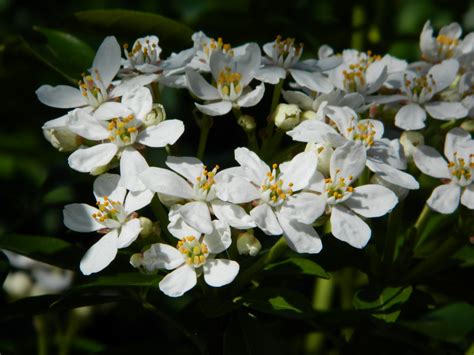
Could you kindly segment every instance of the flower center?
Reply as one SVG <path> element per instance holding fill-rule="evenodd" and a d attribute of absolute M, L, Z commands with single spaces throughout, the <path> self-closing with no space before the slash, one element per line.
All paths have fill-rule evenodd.
<path fill-rule="evenodd" d="M 292 189 L 293 184 L 291 181 L 288 185 L 288 189 L 283 189 L 283 180 L 277 178 L 277 174 L 276 169 L 278 168 L 278 164 L 272 164 L 272 171 L 267 173 L 267 176 L 261 186 L 261 190 L 264 194 L 264 195 L 268 196 L 268 202 L 271 202 L 275 204 L 281 203 L 294 193 Z"/>
<path fill-rule="evenodd" d="M 405 85 L 407 89 L 411 94 L 415 98 L 420 98 L 420 96 L 425 96 L 427 93 L 430 94 L 433 92 L 436 83 L 431 74 L 430 75 L 426 75 L 419 77 L 413 78 L 412 80 L 408 79 L 406 73 L 404 76 Z"/>
<path fill-rule="evenodd" d="M 131 51 L 132 52 L 128 52 L 129 45 L 126 43 L 123 45 L 127 58 L 135 64 L 152 63 L 156 63 L 160 61 L 160 57 L 161 49 L 156 42 L 151 43 L 149 39 L 142 41 L 136 41 Z"/>
<path fill-rule="evenodd" d="M 459 43 L 459 39 L 440 34 L 440 35 L 437 36 L 436 40 L 438 44 L 438 53 L 439 55 L 444 57 L 445 58 L 449 58 L 453 56 L 454 52 L 454 51 L 457 47 Z"/>
<path fill-rule="evenodd" d="M 372 51 L 367 51 L 367 53 L 359 53 L 358 57 L 356 62 L 351 64 L 343 71 L 344 81 L 344 86 L 348 92 L 356 92 L 365 87 L 366 83 L 366 77 L 365 79 L 367 69 L 370 64 L 381 59 L 381 55 L 372 55 Z"/>
<path fill-rule="evenodd" d="M 127 145 L 132 144 L 135 140 L 138 133 L 138 127 L 136 126 L 136 122 L 134 122 L 134 118 L 133 114 L 123 118 L 118 117 L 111 120 L 108 124 L 107 128 L 111 133 L 109 137 L 109 140 L 119 145 Z"/>
<path fill-rule="evenodd" d="M 203 265 L 208 257 L 209 251 L 207 246 L 204 242 L 200 243 L 198 239 L 194 236 L 187 236 L 180 240 L 177 245 L 177 249 L 183 254 L 186 264 L 191 265 L 197 268 Z"/>
<path fill-rule="evenodd" d="M 217 82 L 218 89 L 223 96 L 230 97 L 238 96 L 242 91 L 242 87 L 240 84 L 241 74 L 237 72 L 233 72 L 230 67 L 225 67 L 219 74 Z"/>
<path fill-rule="evenodd" d="M 214 178 L 216 174 L 218 169 L 221 168 L 217 164 L 213 169 L 212 171 L 208 171 L 206 166 L 204 166 L 200 176 L 196 177 L 197 184 L 196 182 L 195 186 L 199 189 L 208 192 L 215 183 L 215 179 Z"/>
<path fill-rule="evenodd" d="M 469 163 L 466 163 L 465 159 L 461 157 L 457 157 L 458 153 L 456 151 L 454 154 L 454 161 L 450 161 L 448 164 L 448 167 L 453 178 L 457 180 L 460 185 L 464 186 L 469 184 L 472 180 L 472 171 L 474 168 L 474 154 L 470 154 L 469 159 Z"/>
<path fill-rule="evenodd" d="M 224 44 L 223 40 L 220 36 L 217 41 L 213 38 L 210 38 L 210 41 L 207 43 L 203 42 L 202 44 L 203 50 L 207 58 L 210 58 L 211 55 L 214 51 L 219 50 L 226 54 L 233 57 L 234 53 L 230 44 Z"/>
<path fill-rule="evenodd" d="M 301 55 L 303 50 L 304 45 L 302 42 L 295 46 L 295 38 L 288 38 L 284 40 L 282 38 L 279 34 L 276 38 L 274 46 L 274 50 L 276 50 L 277 58 L 285 61 L 289 57 L 294 57 L 298 60 Z"/>
<path fill-rule="evenodd" d="M 346 129 L 354 141 L 361 141 L 368 149 L 373 145 L 376 132 L 374 124 L 371 122 L 367 122 L 363 123 L 359 122 L 355 125 L 354 118 L 352 118 L 352 126 Z"/>
<path fill-rule="evenodd" d="M 118 221 L 116 222 L 121 222 L 121 220 L 124 215 L 124 210 L 122 205 L 120 202 L 111 200 L 107 196 L 103 196 L 103 201 L 97 201 L 96 204 L 100 212 L 94 213 L 93 212 L 92 217 L 98 222 L 104 224 L 109 220 Z"/>
<path fill-rule="evenodd" d="M 345 200 L 350 197 L 353 191 L 353 187 L 349 185 L 353 182 L 353 176 L 349 176 L 347 179 L 343 177 L 336 177 L 340 173 L 340 169 L 336 169 L 336 175 L 334 179 L 328 178 L 324 180 L 325 184 L 325 191 L 328 204 L 336 204 Z"/>
<path fill-rule="evenodd" d="M 99 106 L 102 102 L 106 101 L 108 97 L 106 88 L 105 88 L 99 73 L 97 69 L 93 69 L 93 74 L 88 75 L 84 73 L 81 74 L 82 80 L 78 80 L 78 85 L 82 95 L 88 100 L 90 105 L 95 107 Z"/>

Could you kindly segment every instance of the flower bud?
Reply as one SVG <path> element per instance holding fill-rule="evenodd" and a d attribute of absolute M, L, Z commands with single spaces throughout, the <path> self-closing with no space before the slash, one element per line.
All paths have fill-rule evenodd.
<path fill-rule="evenodd" d="M 317 170 L 321 172 L 321 173 L 325 175 L 329 175 L 330 171 L 330 162 L 332 154 L 334 151 L 330 144 L 326 143 L 308 143 L 306 146 L 305 151 L 314 151 L 318 155 L 318 159 Z"/>
<path fill-rule="evenodd" d="M 254 235 L 252 231 L 249 231 L 242 233 L 238 236 L 237 241 L 237 248 L 240 255 L 248 255 L 253 256 L 257 255 L 260 250 L 262 246 L 260 242 Z"/>
<path fill-rule="evenodd" d="M 465 120 L 460 126 L 461 128 L 470 133 L 474 133 L 474 120 Z"/>
<path fill-rule="evenodd" d="M 46 140 L 50 142 L 53 147 L 62 152 L 70 152 L 76 150 L 80 146 L 82 142 L 82 138 L 68 129 L 69 128 L 56 128 L 52 129 L 43 129 L 43 134 Z"/>
<path fill-rule="evenodd" d="M 281 129 L 285 131 L 291 130 L 300 123 L 300 119 L 301 111 L 297 105 L 291 104 L 279 104 L 275 110 L 273 117 L 276 126 Z"/>
<path fill-rule="evenodd" d="M 29 296 L 32 288 L 33 284 L 32 280 L 28 274 L 22 271 L 16 271 L 18 272 L 9 273 L 4 282 L 3 287 L 5 291 L 11 298 L 16 299 L 23 298 Z"/>
<path fill-rule="evenodd" d="M 415 148 L 419 146 L 424 144 L 424 138 L 422 134 L 418 132 L 412 131 L 407 131 L 403 132 L 400 138 L 400 142 L 402 145 L 404 149 L 405 155 L 408 161 L 412 162 L 413 160 L 413 155 Z"/>
<path fill-rule="evenodd" d="M 141 268 L 142 266 L 143 261 L 143 257 L 142 253 L 136 253 L 132 255 L 130 259 L 130 264 L 135 268 Z"/>
<path fill-rule="evenodd" d="M 383 179 L 383 178 L 376 174 L 375 174 L 370 178 L 370 183 L 375 184 L 377 184 L 385 187 L 389 189 L 396 194 L 399 200 L 400 201 L 404 200 L 408 194 L 409 190 L 400 186 L 391 183 Z"/>
<path fill-rule="evenodd" d="M 141 238 L 146 238 L 153 234 L 154 230 L 154 225 L 152 221 L 148 218 L 144 217 L 139 217 L 140 225 L 142 228 L 140 235 Z"/>
<path fill-rule="evenodd" d="M 310 120 L 319 120 L 319 116 L 316 112 L 308 110 L 303 112 L 300 117 L 301 121 Z"/>
<path fill-rule="evenodd" d="M 256 124 L 255 120 L 252 116 L 246 115 L 241 115 L 238 119 L 238 124 L 247 132 L 254 130 L 256 128 Z"/>
<path fill-rule="evenodd" d="M 155 126 L 166 119 L 166 112 L 164 106 L 160 104 L 154 103 L 156 104 L 153 104 L 152 110 L 146 115 L 143 121 L 145 127 Z"/>

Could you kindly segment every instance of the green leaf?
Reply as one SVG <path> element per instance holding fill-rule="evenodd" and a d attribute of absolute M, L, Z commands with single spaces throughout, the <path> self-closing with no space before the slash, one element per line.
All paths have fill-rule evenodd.
<path fill-rule="evenodd" d="M 14 234 L 4 234 L 0 236 L 0 249 L 6 249 L 45 263 L 66 269 L 75 270 L 78 266 L 84 252 L 81 248 L 77 247 L 70 243 L 64 240 L 56 238 L 41 236 Z"/>
<path fill-rule="evenodd" d="M 71 290 L 71 292 L 80 291 L 91 288 L 102 288 L 131 287 L 158 287 L 158 283 L 164 277 L 158 274 L 150 275 L 144 274 L 137 272 L 131 272 L 129 273 L 119 273 L 112 275 L 102 275 L 87 279 L 85 283 L 78 285 Z"/>
<path fill-rule="evenodd" d="M 77 12 L 75 15 L 78 21 L 89 27 L 97 29 L 109 33 L 140 36 L 147 35 L 157 35 L 160 40 L 160 45 L 163 44 L 163 48 L 169 48 L 173 50 L 178 50 L 183 49 L 191 44 L 191 38 L 193 31 L 185 25 L 173 20 L 157 14 L 148 13 L 136 11 L 119 9 L 114 9 L 110 10 L 92 10 Z"/>
<path fill-rule="evenodd" d="M 330 279 L 330 275 L 319 265 L 311 260 L 305 258 L 299 257 L 291 257 L 291 258 L 284 260 L 280 262 L 270 264 L 266 266 L 264 270 L 284 274 L 301 274 L 314 276 L 326 279 Z"/>
<path fill-rule="evenodd" d="M 412 286 L 406 288 L 398 287 L 390 287 L 386 288 L 378 295 L 374 297 L 363 290 L 361 290 L 354 295 L 353 304 L 356 309 L 369 310 L 373 312 L 371 315 L 386 322 L 391 323 L 396 321 L 401 311 L 400 306 L 409 299 L 412 293 Z"/>
<path fill-rule="evenodd" d="M 296 292 L 284 289 L 268 288 L 258 288 L 248 292 L 235 300 L 235 302 L 239 302 L 246 307 L 266 313 L 278 315 L 283 317 L 300 319 L 311 318 L 314 312 L 309 301 L 302 295 Z"/>
<path fill-rule="evenodd" d="M 43 41 L 28 41 L 24 41 L 27 48 L 31 51 L 33 55 L 56 71 L 72 83 L 76 84 L 77 80 L 82 76 L 79 75 L 91 66 L 95 53 L 93 49 L 86 43 L 71 34 L 57 30 L 41 27 L 34 27 L 34 30 L 43 36 Z"/>
<path fill-rule="evenodd" d="M 401 322 L 401 324 L 413 330 L 434 338 L 455 343 L 461 342 L 466 339 L 466 336 L 474 330 L 474 306 L 466 303 L 454 303 L 426 314 L 426 315 L 415 321 L 409 321 Z"/>

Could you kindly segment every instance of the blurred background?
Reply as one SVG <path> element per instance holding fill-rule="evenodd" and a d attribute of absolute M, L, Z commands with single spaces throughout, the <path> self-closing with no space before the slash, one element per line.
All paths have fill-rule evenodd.
<path fill-rule="evenodd" d="M 76 202 L 92 202 L 92 185 L 93 177 L 73 171 L 67 166 L 67 154 L 58 152 L 43 138 L 41 127 L 45 121 L 60 116 L 63 111 L 44 106 L 36 99 L 35 90 L 42 84 L 70 84 L 60 72 L 74 79 L 90 65 L 96 49 L 106 35 L 115 35 L 121 44 L 127 42 L 132 43 L 136 37 L 148 34 L 157 34 L 165 55 L 191 46 L 191 39 L 170 40 L 165 33 L 148 33 L 145 24 L 121 23 L 108 18 L 102 25 L 91 25 L 86 16 L 74 16 L 77 12 L 95 9 L 129 9 L 160 14 L 185 24 L 194 31 L 201 30 L 211 37 L 223 37 L 224 41 L 236 46 L 248 41 L 257 41 L 260 45 L 274 40 L 275 36 L 292 37 L 304 44 L 305 56 L 316 56 L 319 45 L 328 44 L 338 51 L 350 47 L 382 54 L 386 52 L 411 61 L 419 58 L 418 37 L 426 20 L 430 19 L 435 29 L 454 21 L 460 22 L 466 33 L 474 30 L 474 1 L 418 0 L 363 1 L 305 0 L 231 0 L 124 1 L 88 0 L 69 2 L 57 0 L 44 0 L 36 2 L 13 0 L 0 0 L 0 114 L 2 123 L 0 130 L 0 200 L 3 206 L 0 216 L 0 234 L 11 233 L 53 236 L 72 240 L 79 236 L 70 234 L 62 224 L 62 209 L 65 204 Z M 99 313 L 88 327 L 73 352 L 82 353 L 100 352 L 106 349 L 112 353 L 130 353 L 131 349 L 145 348 L 143 339 L 152 339 L 159 332 L 165 332 L 171 345 L 177 339 L 149 315 L 141 314 L 138 306 L 130 305 L 128 309 L 119 308 L 103 316 Z M 207 163 L 230 163 L 232 149 L 239 144 L 245 144 L 245 134 L 235 129 L 235 121 L 217 118 L 211 131 L 206 158 Z M 169 90 L 164 97 L 168 117 L 184 120 L 186 127 L 185 136 L 180 139 L 179 154 L 195 154 L 199 132 L 189 109 L 193 103 L 185 91 Z M 36 340 L 31 319 L 11 321 L 7 329 L 0 323 L 0 353 L 6 354 L 15 349 L 15 353 L 31 353 L 35 351 Z M 71 54 L 66 51 L 51 60 L 41 28 L 61 30 L 73 34 L 90 46 L 92 51 Z M 264 102 L 250 112 L 262 126 L 265 118 L 258 107 L 269 107 L 270 98 L 266 97 Z M 159 151 L 155 158 L 158 163 L 161 158 Z M 157 353 L 161 345 L 156 344 Z"/>

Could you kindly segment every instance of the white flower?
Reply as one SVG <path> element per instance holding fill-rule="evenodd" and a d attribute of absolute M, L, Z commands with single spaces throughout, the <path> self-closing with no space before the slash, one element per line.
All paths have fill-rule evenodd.
<path fill-rule="evenodd" d="M 361 142 L 365 150 L 362 157 L 367 160 L 365 163 L 370 170 L 378 174 L 385 180 L 399 186 L 410 189 L 415 189 L 419 188 L 418 182 L 410 175 L 400 170 L 406 169 L 406 162 L 401 145 L 397 139 L 392 141 L 383 138 L 384 127 L 382 122 L 374 119 L 365 119 L 359 120 L 356 112 L 347 107 L 333 107 L 326 113 L 335 124 L 337 130 L 331 126 L 323 122 L 315 120 L 308 120 L 303 122 L 294 129 L 287 133 L 296 141 L 320 143 L 328 143 L 335 147 L 343 146 L 348 141 L 356 141 Z"/>
<path fill-rule="evenodd" d="M 474 118 L 474 72 L 467 72 L 461 76 L 458 87 L 458 91 L 461 96 L 462 100 L 461 102 L 468 111 L 468 118 Z"/>
<path fill-rule="evenodd" d="M 211 213 L 221 220 L 235 228 L 240 229 L 252 228 L 256 225 L 243 208 L 237 205 L 219 200 L 216 196 L 216 186 L 218 186 L 218 166 L 209 171 L 199 159 L 191 157 L 177 157 L 169 156 L 166 161 L 166 165 L 176 172 L 160 168 L 152 167 L 143 172 L 140 176 L 141 181 L 150 189 L 160 194 L 182 200 L 182 204 L 176 205 L 170 209 L 170 223 L 174 221 L 174 215 L 179 214 L 187 224 L 202 233 L 208 234 L 212 232 L 213 226 L 211 219 Z"/>
<path fill-rule="evenodd" d="M 106 165 L 115 157 L 124 152 L 134 152 L 137 145 L 143 145 L 151 147 L 163 147 L 169 144 L 174 144 L 184 131 L 184 124 L 178 120 L 166 120 L 154 126 L 146 127 L 143 122 L 148 113 L 152 110 L 152 99 L 150 91 L 146 88 L 140 87 L 125 94 L 122 98 L 122 103 L 112 102 L 102 105 L 92 116 L 84 110 L 79 109 L 72 112 L 69 117 L 68 128 L 82 137 L 92 141 L 96 141 L 100 143 L 91 147 L 86 147 L 76 150 L 69 158 L 69 165 L 74 169 L 81 172 L 90 172 L 99 167 Z"/>
<path fill-rule="evenodd" d="M 279 167 L 276 163 L 271 168 L 266 164 L 254 153 L 245 148 L 236 148 L 234 157 L 241 167 L 231 168 L 223 171 L 219 177 L 217 188 L 217 195 L 220 199 L 238 204 L 251 202 L 255 206 L 250 213 L 258 227 L 267 235 L 284 235 L 290 247 L 297 252 L 306 253 L 318 253 L 322 247 L 320 237 L 310 224 L 324 212 L 324 206 L 318 197 L 311 193 L 301 192 L 309 183 L 316 170 L 317 156 L 312 152 L 299 153 L 289 162 L 282 163 Z"/>
<path fill-rule="evenodd" d="M 191 289 L 196 285 L 198 276 L 204 273 L 204 280 L 209 286 L 216 287 L 222 287 L 232 282 L 239 272 L 239 264 L 234 261 L 226 259 L 215 258 L 215 255 L 225 251 L 231 244 L 231 235 L 229 226 L 218 220 L 213 221 L 214 227 L 212 233 L 203 236 L 196 230 L 189 229 L 189 234 L 185 236 L 175 235 L 180 240 L 175 248 L 169 245 L 160 243 L 154 244 L 147 250 L 143 254 L 141 259 L 139 265 L 149 272 L 159 269 L 174 270 L 162 279 L 159 284 L 159 287 L 162 292 L 171 297 L 179 297 Z"/>
<path fill-rule="evenodd" d="M 332 233 L 335 237 L 357 248 L 364 248 L 371 236 L 371 229 L 358 215 L 368 218 L 380 217 L 392 210 L 398 201 L 397 196 L 390 190 L 384 186 L 372 184 L 355 187 L 350 186 L 357 179 L 364 169 L 365 165 L 365 149 L 361 142 L 348 142 L 342 147 L 337 148 L 331 157 L 330 168 L 330 177 L 326 179 L 317 172 L 310 189 L 321 193 L 321 197 L 325 202 L 331 214 L 330 218 Z"/>
<path fill-rule="evenodd" d="M 93 190 L 97 201 L 97 208 L 84 204 L 71 204 L 64 207 L 64 223 L 68 228 L 77 232 L 86 232 L 99 231 L 107 233 L 86 252 L 81 261 L 80 268 L 83 274 L 87 275 L 100 271 L 109 265 L 114 259 L 119 249 L 128 247 L 138 236 L 141 230 L 140 221 L 136 216 L 135 211 L 146 206 L 150 202 L 146 200 L 138 201 L 129 194 L 125 188 L 119 186 L 120 175 L 105 174 L 98 177 L 94 182 Z"/>
<path fill-rule="evenodd" d="M 82 81 L 79 82 L 79 89 L 74 88 L 69 86 L 61 85 L 54 87 L 47 85 L 41 86 L 36 92 L 39 100 L 45 105 L 58 108 L 70 108 L 87 107 L 92 110 L 114 97 L 109 91 L 109 86 L 120 68 L 121 63 L 120 47 L 115 37 L 109 36 L 104 39 L 97 52 L 90 70 L 90 74 L 84 75 Z"/>
<path fill-rule="evenodd" d="M 436 178 L 443 179 L 446 183 L 435 188 L 427 201 L 430 208 L 442 214 L 448 214 L 452 213 L 457 209 L 459 202 L 470 209 L 474 209 L 474 185 L 473 181 L 474 167 L 474 142 L 469 133 L 460 128 L 454 128 L 447 133 L 444 148 L 444 154 L 447 159 L 447 162 L 434 148 L 427 146 L 421 146 L 416 149 L 414 153 L 414 161 L 416 165 L 423 173 Z"/>
<path fill-rule="evenodd" d="M 443 120 L 459 119 L 465 117 L 469 111 L 459 102 L 449 102 L 437 101 L 435 95 L 450 86 L 455 79 L 458 71 L 459 65 L 456 60 L 450 59 L 431 67 L 427 73 L 423 75 L 415 71 L 406 71 L 401 79 L 399 84 L 402 95 L 373 97 L 375 102 L 392 102 L 401 101 L 405 103 L 398 111 L 395 117 L 395 125 L 405 130 L 416 130 L 425 128 L 426 112 L 433 118 Z"/>
<path fill-rule="evenodd" d="M 283 40 L 279 35 L 274 42 L 267 43 L 263 46 L 263 50 L 266 56 L 262 58 L 262 66 L 255 75 L 258 80 L 272 84 L 276 84 L 281 80 L 285 79 L 289 72 L 297 84 L 313 91 L 327 93 L 333 89 L 331 82 L 321 73 L 332 69 L 338 66 L 341 62 L 340 58 L 330 55 L 319 60 L 311 59 L 300 61 L 300 58 L 303 52 L 303 43 L 295 44 L 294 38 L 288 38 Z"/>
<path fill-rule="evenodd" d="M 422 58 L 426 61 L 433 63 L 437 63 L 449 58 L 456 58 L 462 61 L 464 57 L 468 55 L 474 51 L 474 33 L 470 33 L 462 40 L 460 38 L 462 34 L 462 28 L 458 23 L 454 22 L 447 26 L 442 27 L 437 37 L 433 37 L 433 29 L 428 19 L 424 26 L 420 36 L 420 46 L 422 54 Z"/>
<path fill-rule="evenodd" d="M 216 116 L 224 115 L 230 111 L 233 107 L 248 107 L 256 105 L 262 99 L 265 88 L 263 83 L 252 90 L 247 86 L 254 77 L 254 74 L 260 63 L 261 57 L 260 50 L 257 44 L 252 43 L 246 46 L 244 54 L 237 56 L 230 56 L 226 55 L 220 51 L 214 51 L 210 58 L 210 67 L 213 79 L 218 87 L 210 85 L 198 72 L 188 68 L 186 72 L 187 81 L 191 92 L 200 99 L 206 100 L 206 104 L 203 105 L 195 103 L 196 107 L 205 114 Z"/>

